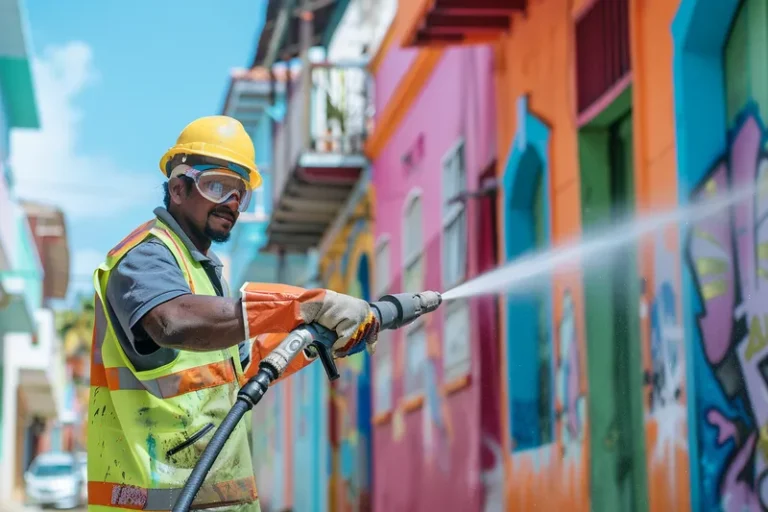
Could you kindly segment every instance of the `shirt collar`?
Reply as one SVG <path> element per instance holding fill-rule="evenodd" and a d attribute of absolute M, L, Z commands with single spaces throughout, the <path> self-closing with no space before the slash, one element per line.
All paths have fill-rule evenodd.
<path fill-rule="evenodd" d="M 157 207 L 154 211 L 155 216 L 168 226 L 177 236 L 183 243 L 194 260 L 201 263 L 206 261 L 215 267 L 222 267 L 223 265 L 217 255 L 211 250 L 208 251 L 208 255 L 203 254 L 194 244 L 178 223 L 168 211 L 162 207 Z"/>

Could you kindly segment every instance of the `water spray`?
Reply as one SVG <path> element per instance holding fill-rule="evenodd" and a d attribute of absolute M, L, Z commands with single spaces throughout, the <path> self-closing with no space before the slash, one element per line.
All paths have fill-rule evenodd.
<path fill-rule="evenodd" d="M 543 251 L 522 256 L 499 268 L 489 271 L 446 292 L 441 296 L 445 301 L 495 293 L 524 293 L 541 284 L 541 277 L 561 268 L 581 264 L 591 265 L 604 263 L 606 256 L 642 237 L 674 224 L 687 224 L 704 220 L 727 209 L 743 200 L 752 198 L 758 191 L 756 183 L 748 186 L 734 188 L 728 193 L 706 200 L 702 200 L 673 210 L 635 218 L 602 231 Z M 768 184 L 763 184 L 758 192 L 768 195 Z"/>

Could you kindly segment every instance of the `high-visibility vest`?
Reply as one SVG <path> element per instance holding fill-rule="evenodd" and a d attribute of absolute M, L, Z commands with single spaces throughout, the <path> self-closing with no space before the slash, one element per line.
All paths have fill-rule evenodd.
<path fill-rule="evenodd" d="M 175 502 L 191 471 L 214 432 L 235 402 L 237 392 L 244 379 L 237 347 L 209 352 L 180 351 L 172 362 L 154 369 L 137 371 L 119 343 L 109 315 L 104 308 L 106 288 L 111 271 L 128 251 L 149 237 L 157 237 L 171 250 L 193 293 L 203 295 L 217 295 L 204 267 L 192 257 L 184 244 L 172 230 L 157 218 L 140 226 L 108 253 L 106 260 L 94 273 L 94 285 L 96 290 L 94 335 L 91 354 L 90 399 L 88 419 L 88 507 L 90 512 L 113 512 L 117 510 L 169 510 Z M 248 439 L 250 430 L 242 420 L 224 447 L 193 504 L 196 509 L 227 506 L 226 510 L 260 511 Z"/>

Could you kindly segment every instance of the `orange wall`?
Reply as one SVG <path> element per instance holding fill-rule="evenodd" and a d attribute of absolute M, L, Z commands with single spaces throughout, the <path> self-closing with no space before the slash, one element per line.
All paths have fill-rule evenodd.
<path fill-rule="evenodd" d="M 522 95 L 529 94 L 528 110 L 551 128 L 550 149 L 550 183 L 552 240 L 555 244 L 580 232 L 581 228 L 579 177 L 573 72 L 573 54 L 571 12 L 571 0 L 530 1 L 526 17 L 514 16 L 511 33 L 501 39 L 497 46 L 497 109 L 499 122 L 498 139 L 500 169 L 502 173 L 516 130 L 516 100 Z M 558 420 L 555 444 L 507 456 L 507 510 L 560 510 L 589 511 L 586 440 L 569 446 L 565 456 L 561 425 Z M 578 350 L 582 357 L 581 366 L 586 369 L 581 279 L 577 269 L 571 269 L 556 278 L 554 293 L 554 354 L 559 352 L 557 326 L 562 316 L 562 297 L 567 289 L 572 296 L 575 304 L 576 333 Z M 508 404 L 505 399 L 502 404 L 506 451 L 510 453 Z M 582 380 L 582 392 L 586 393 L 586 379 Z M 507 357 L 503 355 L 501 365 L 506 366 Z"/>
<path fill-rule="evenodd" d="M 576 114 L 574 47 L 574 18 L 591 4 L 591 0 L 531 0 L 525 17 L 514 15 L 511 33 L 502 37 L 496 45 L 496 74 L 498 125 L 499 173 L 503 172 L 516 130 L 516 100 L 527 93 L 529 111 L 550 126 L 550 195 L 552 202 L 552 239 L 555 245 L 581 232 L 581 219 Z M 677 204 L 672 87 L 672 46 L 670 25 L 678 4 L 678 0 L 630 0 L 633 71 L 633 99 L 636 191 L 639 211 Z M 560 425 L 558 421 L 556 445 L 507 456 L 507 510 L 589 510 L 588 438 L 583 439 L 580 457 L 564 457 Z M 688 451 L 681 447 L 657 447 L 659 423 L 652 417 L 647 420 L 646 442 L 649 470 L 650 510 L 689 510 L 688 469 Z M 556 279 L 554 293 L 553 354 L 559 353 L 558 325 L 563 313 L 562 300 L 565 290 L 569 290 L 575 302 L 577 346 L 581 355 L 582 375 L 586 373 L 586 351 L 581 276 L 578 269 L 565 269 Z M 653 289 L 655 247 L 651 239 L 642 244 L 641 272 Z M 650 324 L 643 322 L 644 367 L 650 365 L 649 344 Z M 679 254 L 677 236 L 674 230 L 661 241 L 672 254 Z M 508 405 L 505 399 L 502 404 L 506 450 L 509 455 Z M 677 257 L 675 288 L 680 291 L 679 261 Z M 584 376 L 581 389 L 586 393 L 587 384 Z M 500 240 L 505 227 L 500 226 Z M 664 455 L 654 457 L 654 450 Z M 507 366 L 504 354 L 501 365 Z M 680 400 L 685 404 L 684 391 Z"/>

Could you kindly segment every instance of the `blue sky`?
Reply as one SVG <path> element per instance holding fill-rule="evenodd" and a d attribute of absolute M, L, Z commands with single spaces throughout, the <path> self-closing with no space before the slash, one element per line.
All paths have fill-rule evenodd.
<path fill-rule="evenodd" d="M 153 208 L 162 202 L 162 180 L 157 161 L 174 142 L 180 130 L 196 117 L 220 113 L 232 68 L 249 66 L 263 22 L 266 0 L 228 0 L 222 3 L 205 0 L 135 0 L 129 3 L 43 0 L 26 0 L 33 64 L 42 128 L 38 131 L 15 131 L 12 135 L 12 162 L 18 196 L 61 204 L 66 213 L 72 259 L 71 293 L 89 287 L 88 276 L 109 248 L 141 222 L 151 217 Z"/>

